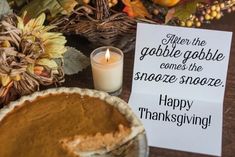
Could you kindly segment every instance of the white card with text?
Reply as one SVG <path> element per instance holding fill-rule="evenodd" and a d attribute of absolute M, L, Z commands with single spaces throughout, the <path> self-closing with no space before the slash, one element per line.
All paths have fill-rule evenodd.
<path fill-rule="evenodd" d="M 227 72 L 232 35 L 231 32 L 218 31 L 157 25 L 139 23 L 137 27 L 137 32 L 135 58 L 133 75 L 132 90 L 129 103 L 136 114 L 144 124 L 147 134 L 149 145 L 159 147 L 219 156 L 221 155 L 223 102 L 225 89 Z"/>

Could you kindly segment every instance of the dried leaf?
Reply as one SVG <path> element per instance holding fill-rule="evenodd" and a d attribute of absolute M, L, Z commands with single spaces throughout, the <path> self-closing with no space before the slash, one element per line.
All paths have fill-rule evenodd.
<path fill-rule="evenodd" d="M 29 18 L 34 18 L 36 17 L 43 12 L 48 11 L 49 11 L 52 17 L 53 17 L 60 13 L 63 14 L 67 14 L 72 13 L 70 12 L 74 10 L 72 9 L 78 4 L 76 0 L 39 0 L 32 0 L 31 2 L 24 7 L 23 8 L 21 11 L 22 14 L 25 11 L 27 11 L 29 14 L 26 15 L 31 17 Z"/>
<path fill-rule="evenodd" d="M 76 0 L 60 0 L 60 4 L 66 12 L 65 14 L 72 12 L 75 6 L 78 4 Z"/>
<path fill-rule="evenodd" d="M 21 80 L 21 76 L 19 75 L 15 75 L 17 76 L 13 76 L 11 79 L 15 81 L 17 81 Z"/>
<path fill-rule="evenodd" d="M 175 8 L 170 8 L 172 9 L 169 9 L 166 15 L 165 20 L 165 24 L 169 22 L 174 16 L 175 12 Z"/>
<path fill-rule="evenodd" d="M 124 7 L 123 12 L 125 12 L 129 15 L 127 16 L 134 17 L 139 17 L 144 18 L 146 17 L 151 18 L 151 15 L 150 15 L 145 7 L 141 1 L 142 0 L 122 0 L 122 1 L 125 5 L 125 9 Z"/>
<path fill-rule="evenodd" d="M 40 75 L 41 75 L 44 69 L 44 67 L 42 66 L 35 66 L 34 69 L 33 73 L 39 76 Z"/>
<path fill-rule="evenodd" d="M 16 4 L 17 7 L 22 7 L 22 5 L 26 4 L 27 0 L 8 0 L 9 4 L 13 4 L 12 3 Z"/>
<path fill-rule="evenodd" d="M 197 3 L 204 1 L 202 0 L 191 0 L 189 1 L 188 1 L 181 5 L 179 5 L 176 7 L 175 8 L 175 12 L 174 17 L 176 17 L 180 20 L 185 20 L 189 18 L 192 13 L 193 15 L 196 11 L 197 5 Z"/>
<path fill-rule="evenodd" d="M 3 15 L 8 13 L 11 13 L 12 11 L 9 6 L 8 2 L 5 0 L 0 0 L 0 18 L 2 14 Z"/>
<path fill-rule="evenodd" d="M 32 73 L 33 75 L 34 71 L 34 64 L 28 64 L 27 68 L 27 72 Z"/>
<path fill-rule="evenodd" d="M 5 76 L 1 76 L 1 84 L 4 86 L 8 85 L 11 80 L 11 78 L 7 75 Z"/>
<path fill-rule="evenodd" d="M 67 47 L 67 51 L 64 55 L 64 70 L 65 74 L 70 75 L 78 73 L 80 71 L 81 71 L 87 67 L 90 63 L 89 58 L 86 57 L 86 56 L 76 49 L 72 47 Z"/>

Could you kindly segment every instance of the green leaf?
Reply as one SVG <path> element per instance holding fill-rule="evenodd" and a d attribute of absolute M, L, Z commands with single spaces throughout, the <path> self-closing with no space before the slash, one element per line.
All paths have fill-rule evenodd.
<path fill-rule="evenodd" d="M 88 57 L 87 57 L 79 51 L 76 49 L 72 47 L 67 47 L 67 51 L 64 55 L 64 70 L 65 74 L 70 75 L 78 73 L 78 72 L 83 70 L 84 69 L 89 65 L 90 65 L 90 61 Z"/>
<path fill-rule="evenodd" d="M 191 14 L 194 14 L 196 12 L 197 4 L 198 3 L 202 1 L 203 0 L 190 0 L 192 1 L 188 1 L 188 2 L 181 5 L 177 5 L 179 6 L 175 7 L 175 10 L 174 17 L 177 17 L 178 19 L 183 21 L 189 18 Z"/>
<path fill-rule="evenodd" d="M 0 17 L 5 14 L 12 13 L 12 11 L 9 6 L 8 2 L 5 0 L 0 0 Z"/>
<path fill-rule="evenodd" d="M 78 4 L 76 0 L 31 0 L 29 4 L 25 5 L 22 9 L 21 12 L 22 14 L 25 10 L 26 11 L 29 13 L 26 15 L 31 17 L 29 18 L 34 18 L 36 17 L 43 12 L 48 11 L 51 15 L 53 17 L 60 13 L 63 14 L 68 14 L 72 12 L 74 7 Z"/>

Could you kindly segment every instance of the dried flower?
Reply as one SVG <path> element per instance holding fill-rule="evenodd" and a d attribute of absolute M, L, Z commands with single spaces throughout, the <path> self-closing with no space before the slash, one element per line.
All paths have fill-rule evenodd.
<path fill-rule="evenodd" d="M 10 100 L 9 93 L 10 89 L 14 89 L 14 91 L 20 95 L 30 94 L 31 93 L 38 89 L 40 84 L 44 85 L 48 85 L 54 83 L 62 81 L 64 74 L 61 66 L 54 59 L 58 59 L 62 60 L 63 55 L 66 50 L 65 46 L 66 40 L 64 36 L 60 33 L 52 32 L 48 32 L 56 26 L 44 26 L 43 24 L 45 20 L 45 14 L 41 14 L 38 18 L 27 20 L 25 12 L 22 18 L 15 15 L 9 15 L 4 17 L 0 22 L 0 99 L 0 103 L 5 103 Z"/>

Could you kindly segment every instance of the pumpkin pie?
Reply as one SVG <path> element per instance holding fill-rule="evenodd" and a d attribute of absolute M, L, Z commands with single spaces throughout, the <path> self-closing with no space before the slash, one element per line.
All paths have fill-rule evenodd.
<path fill-rule="evenodd" d="M 109 95 L 103 92 L 93 90 L 76 88 L 57 88 L 35 93 L 32 95 L 24 97 L 18 101 L 12 103 L 8 106 L 0 110 L 0 157 L 70 157 L 79 156 L 77 157 L 90 156 L 96 154 L 104 154 L 113 150 L 130 141 L 140 133 L 144 131 L 144 128 L 138 119 L 133 113 L 127 103 L 120 99 Z"/>

